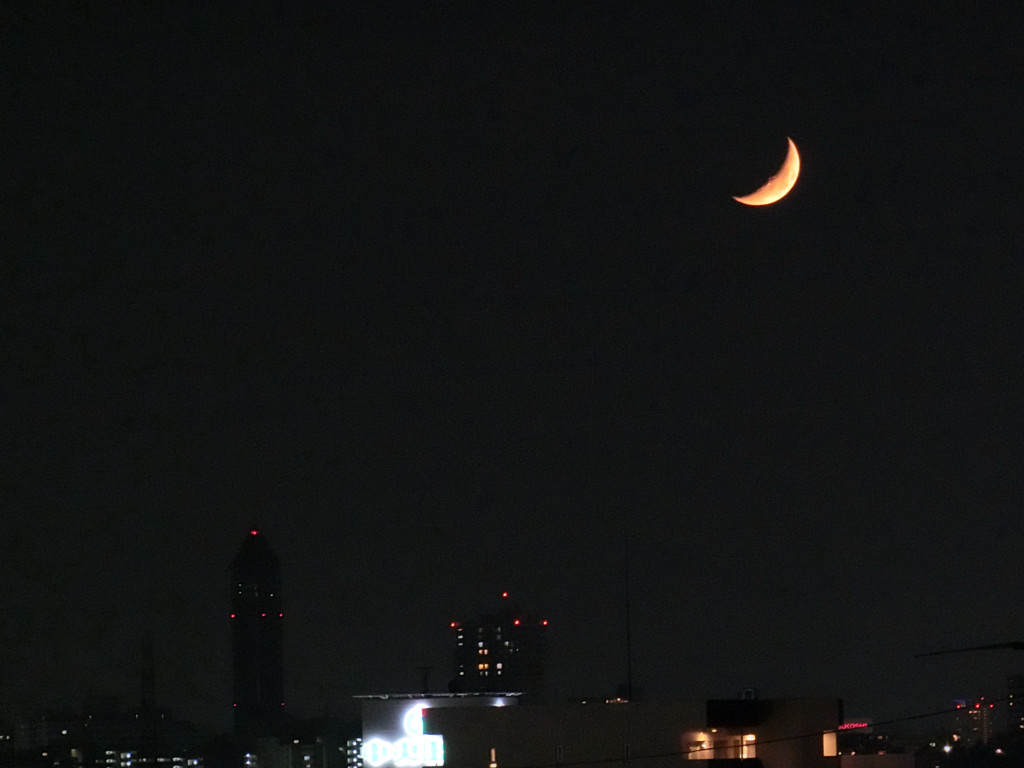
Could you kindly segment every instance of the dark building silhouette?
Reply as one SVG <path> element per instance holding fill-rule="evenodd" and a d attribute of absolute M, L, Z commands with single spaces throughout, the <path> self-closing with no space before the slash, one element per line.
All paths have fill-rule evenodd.
<path fill-rule="evenodd" d="M 1009 674 L 1007 678 L 1007 686 L 1006 707 L 1007 717 L 1006 730 L 1012 734 L 1024 734 L 1024 674 Z"/>
<path fill-rule="evenodd" d="M 458 693 L 481 692 L 522 692 L 525 701 L 539 702 L 544 699 L 547 621 L 525 613 L 511 603 L 507 592 L 502 594 L 499 610 L 476 621 L 455 621 L 450 625 L 455 634 L 454 675 L 450 685 L 451 691 Z"/>
<path fill-rule="evenodd" d="M 140 658 L 140 702 L 136 718 L 139 735 L 139 758 L 144 762 L 156 764 L 161 752 L 161 729 L 166 714 L 157 708 L 155 686 L 155 660 L 152 631 L 148 629 L 143 633 Z"/>
<path fill-rule="evenodd" d="M 201 733 L 191 722 L 174 718 L 169 710 L 158 707 L 142 710 L 127 706 L 116 696 L 88 696 L 79 708 L 48 710 L 19 724 L 13 740 L 11 760 L 0 764 L 42 768 L 201 768 L 205 765 Z M 159 743 L 147 742 L 148 735 L 155 729 L 159 731 Z M 157 725 L 148 724 L 144 727 L 139 724 L 148 713 L 149 719 L 158 721 Z M 0 730 L 0 737 L 7 736 Z"/>
<path fill-rule="evenodd" d="M 281 584 L 280 562 L 258 530 L 252 530 L 245 538 L 239 551 L 231 563 L 232 584 L 231 619 L 232 626 L 234 727 L 236 736 L 247 738 L 279 735 L 284 719 L 283 651 Z"/>

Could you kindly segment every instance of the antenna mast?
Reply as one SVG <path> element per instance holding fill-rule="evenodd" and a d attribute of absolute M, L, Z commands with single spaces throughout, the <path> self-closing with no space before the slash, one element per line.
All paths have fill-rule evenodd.
<path fill-rule="evenodd" d="M 631 603 L 630 576 L 629 543 L 628 532 L 625 538 L 625 555 L 624 559 L 625 563 L 624 573 L 625 581 L 625 617 L 626 639 L 627 685 L 626 695 L 628 700 L 632 701 L 633 697 L 632 660 L 631 631 Z"/>

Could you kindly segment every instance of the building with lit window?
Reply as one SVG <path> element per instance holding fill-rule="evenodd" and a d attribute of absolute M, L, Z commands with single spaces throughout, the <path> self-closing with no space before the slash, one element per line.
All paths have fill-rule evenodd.
<path fill-rule="evenodd" d="M 954 738 L 968 745 L 977 743 L 986 744 L 995 734 L 996 730 L 995 703 L 982 697 L 972 701 L 966 700 L 955 700 L 955 706 L 953 728 Z"/>
<path fill-rule="evenodd" d="M 158 708 L 153 711 L 158 725 L 155 745 L 148 737 L 143 722 L 146 710 L 126 707 L 117 697 L 89 697 L 76 710 L 48 711 L 31 720 L 18 724 L 17 735 L 0 731 L 0 742 L 7 742 L 11 765 L 86 768 L 202 768 L 204 761 L 202 750 L 202 736 L 191 722 L 174 718 L 168 710 Z"/>
<path fill-rule="evenodd" d="M 476 621 L 453 621 L 450 625 L 455 638 L 454 659 L 454 675 L 450 685 L 451 692 L 462 693 L 474 692 L 479 693 L 513 691 L 522 692 L 527 702 L 543 701 L 545 681 L 546 632 L 548 621 L 524 612 L 512 604 L 507 592 L 502 594 L 499 610 Z"/>
<path fill-rule="evenodd" d="M 432 754 L 437 760 L 415 764 L 441 766 L 529 766 L 641 764 L 647 768 L 674 768 L 683 765 L 748 765 L 760 768 L 836 768 L 840 765 L 835 736 L 841 720 L 841 702 L 837 699 L 768 699 L 656 702 L 611 701 L 591 704 L 545 704 L 498 707 L 436 707 L 423 709 L 416 733 L 430 734 L 439 744 Z M 390 763 L 369 764 L 369 768 L 400 768 L 404 763 L 392 759 Z"/>
<path fill-rule="evenodd" d="M 231 610 L 233 674 L 233 706 L 235 735 L 244 738 L 253 738 L 280 735 L 284 719 L 283 636 L 282 584 L 280 562 L 258 530 L 250 530 L 231 564 L 232 587 Z"/>

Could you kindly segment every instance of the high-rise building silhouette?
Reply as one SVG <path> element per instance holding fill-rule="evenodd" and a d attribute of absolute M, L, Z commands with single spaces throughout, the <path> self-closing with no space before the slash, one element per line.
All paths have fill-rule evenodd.
<path fill-rule="evenodd" d="M 953 729 L 965 744 L 970 745 L 977 743 L 987 744 L 996 732 L 995 702 L 987 701 L 984 696 L 974 700 L 956 700 L 953 722 Z"/>
<path fill-rule="evenodd" d="M 478 621 L 454 621 L 450 625 L 455 635 L 454 674 L 450 687 L 453 692 L 521 692 L 527 701 L 543 701 L 545 681 L 546 632 L 548 621 L 525 613 L 511 603 L 507 592 L 502 594 L 501 603 L 497 612 L 484 616 Z"/>
<path fill-rule="evenodd" d="M 235 735 L 248 738 L 279 735 L 284 717 L 283 653 L 283 620 L 280 562 L 258 530 L 251 530 L 231 564 L 232 586 L 231 614 L 233 665 L 233 702 Z"/>
<path fill-rule="evenodd" d="M 140 696 L 139 707 L 136 718 L 138 728 L 139 760 L 143 763 L 156 764 L 161 750 L 160 734 L 164 713 L 157 709 L 155 687 L 155 659 L 152 631 L 148 629 L 143 633 L 140 658 Z"/>

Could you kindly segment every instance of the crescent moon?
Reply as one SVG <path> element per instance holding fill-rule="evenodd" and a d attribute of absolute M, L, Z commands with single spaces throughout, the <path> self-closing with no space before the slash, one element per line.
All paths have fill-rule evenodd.
<path fill-rule="evenodd" d="M 733 199 L 745 205 L 758 206 L 775 203 L 789 193 L 794 186 L 798 178 L 800 170 L 800 160 L 795 143 L 787 137 L 788 145 L 788 150 L 786 158 L 780 170 L 774 175 L 762 186 L 750 194 L 743 196 L 734 196 Z"/>

